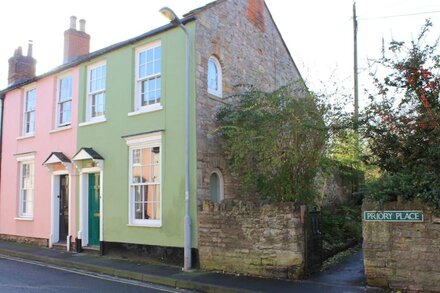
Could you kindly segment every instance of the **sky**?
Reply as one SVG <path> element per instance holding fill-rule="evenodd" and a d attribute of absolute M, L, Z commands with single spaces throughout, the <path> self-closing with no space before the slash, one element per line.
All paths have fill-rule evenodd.
<path fill-rule="evenodd" d="M 179 17 L 189 11 L 212 1 L 209 0 L 130 0 L 120 1 L 86 0 L 65 1 L 55 0 L 5 0 L 0 2 L 0 89 L 7 87 L 8 59 L 12 56 L 15 49 L 20 45 L 26 53 L 28 40 L 33 40 L 33 55 L 37 60 L 37 74 L 42 74 L 61 64 L 63 56 L 63 33 L 69 26 L 69 17 L 73 15 L 86 20 L 86 32 L 91 35 L 91 52 L 138 35 L 167 23 L 167 20 L 157 11 L 164 6 L 171 7 Z M 353 35 L 352 0 L 265 0 L 296 64 L 311 90 L 322 91 L 334 84 L 343 91 L 351 94 L 353 87 Z M 427 18 L 431 19 L 434 25 L 431 34 L 437 38 L 440 34 L 440 0 L 357 0 L 359 76 L 361 106 L 366 99 L 363 89 L 370 87 L 368 60 L 380 57 L 382 49 L 382 39 L 387 43 L 393 39 L 407 41 L 415 38 Z"/>

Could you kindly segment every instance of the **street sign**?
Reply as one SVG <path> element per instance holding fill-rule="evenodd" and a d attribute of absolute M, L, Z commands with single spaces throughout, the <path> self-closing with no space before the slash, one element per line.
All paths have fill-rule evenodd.
<path fill-rule="evenodd" d="M 424 218 L 423 211 L 364 211 L 363 216 L 363 220 L 366 221 L 392 222 L 423 222 Z"/>

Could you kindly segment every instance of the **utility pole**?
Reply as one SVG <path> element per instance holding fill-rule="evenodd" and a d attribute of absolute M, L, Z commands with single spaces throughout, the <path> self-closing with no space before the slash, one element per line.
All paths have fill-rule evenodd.
<path fill-rule="evenodd" d="M 357 36 L 358 26 L 356 12 L 356 3 L 357 2 L 353 1 L 353 27 L 354 49 L 354 115 L 353 120 L 355 129 L 357 132 L 358 127 L 359 117 L 359 97 L 358 72 L 358 66 L 357 45 Z"/>

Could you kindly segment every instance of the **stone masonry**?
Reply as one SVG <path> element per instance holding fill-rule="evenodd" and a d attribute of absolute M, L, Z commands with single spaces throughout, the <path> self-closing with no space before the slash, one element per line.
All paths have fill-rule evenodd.
<path fill-rule="evenodd" d="M 268 277 L 296 279 L 303 275 L 305 262 L 304 257 L 305 237 L 300 208 L 290 203 L 266 204 L 253 200 L 225 200 L 219 204 L 214 204 L 208 200 L 204 200 L 203 209 L 199 214 L 199 252 L 201 269 L 253 275 Z"/>
<path fill-rule="evenodd" d="M 199 10 L 189 13 L 197 15 L 195 48 L 196 80 L 197 170 L 197 184 L 198 206 L 200 210 L 203 200 L 209 197 L 209 181 L 213 170 L 221 170 L 224 181 L 224 198 L 236 198 L 238 193 L 238 184 L 228 169 L 226 158 L 222 151 L 222 141 L 213 132 L 217 127 L 215 119 L 216 113 L 223 104 L 231 101 L 230 97 L 237 93 L 239 86 L 253 86 L 261 90 L 270 91 L 292 82 L 300 80 L 300 75 L 263 0 L 218 0 Z M 209 56 L 215 56 L 220 62 L 222 69 L 222 97 L 218 97 L 208 94 L 207 87 L 207 69 Z"/>
<path fill-rule="evenodd" d="M 433 215 L 431 210 L 421 203 L 415 202 L 396 202 L 388 203 L 381 207 L 376 204 L 364 202 L 363 210 L 422 210 L 424 214 L 424 222 L 417 223 L 401 222 L 363 222 L 363 229 L 364 242 L 363 246 L 365 271 L 368 284 L 372 286 L 388 287 L 394 290 L 402 290 L 406 292 L 440 292 L 440 218 Z"/>

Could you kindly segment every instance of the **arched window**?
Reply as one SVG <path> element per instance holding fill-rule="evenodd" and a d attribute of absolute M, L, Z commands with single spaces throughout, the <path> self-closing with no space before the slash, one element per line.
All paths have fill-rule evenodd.
<path fill-rule="evenodd" d="M 222 74 L 221 67 L 219 62 L 215 57 L 211 56 L 209 59 L 208 64 L 208 93 L 220 97 L 222 96 Z"/>
<path fill-rule="evenodd" d="M 223 195 L 224 190 L 223 183 L 223 177 L 220 171 L 221 170 L 216 169 L 211 173 L 210 180 L 210 197 L 212 201 L 216 203 L 220 203 L 224 198 L 224 193 Z"/>

